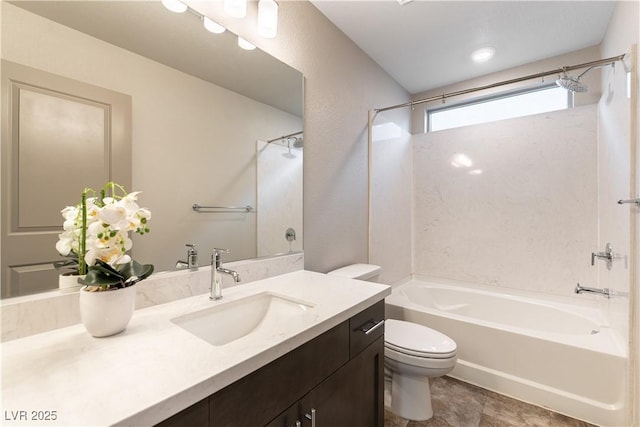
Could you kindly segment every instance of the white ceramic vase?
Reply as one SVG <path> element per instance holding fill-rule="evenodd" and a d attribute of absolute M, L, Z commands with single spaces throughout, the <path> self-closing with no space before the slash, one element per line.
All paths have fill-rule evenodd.
<path fill-rule="evenodd" d="M 80 312 L 82 321 L 88 332 L 95 337 L 107 337 L 121 332 L 125 329 L 131 318 L 135 308 L 136 287 L 134 285 L 126 288 L 96 292 L 89 292 L 84 288 L 80 290 Z"/>
<path fill-rule="evenodd" d="M 79 278 L 84 278 L 86 275 L 66 274 L 60 274 L 59 277 L 59 289 L 63 291 L 70 291 L 80 287 L 82 285 L 78 281 Z"/>

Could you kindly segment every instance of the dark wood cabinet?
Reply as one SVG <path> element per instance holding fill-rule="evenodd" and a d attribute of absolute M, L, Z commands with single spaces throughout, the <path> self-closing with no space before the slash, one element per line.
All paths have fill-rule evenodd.
<path fill-rule="evenodd" d="M 168 427 L 203 426 L 209 426 L 209 400 L 206 398 L 162 422 L 157 426 Z"/>
<path fill-rule="evenodd" d="M 217 427 L 254 427 L 258 426 L 275 427 L 323 427 L 360 426 L 383 427 L 384 349 L 383 327 L 375 327 L 384 317 L 384 302 L 380 301 L 348 320 L 196 404 L 159 424 L 163 427 L 178 425 Z"/>
<path fill-rule="evenodd" d="M 339 370 L 324 381 L 303 398 L 299 406 L 301 426 L 312 426 L 309 420 L 313 414 L 315 418 L 315 427 L 346 427 L 361 426 L 382 427 L 384 419 L 383 411 L 384 363 L 384 343 L 383 338 L 379 338 Z M 315 413 L 311 414 L 312 409 Z"/>

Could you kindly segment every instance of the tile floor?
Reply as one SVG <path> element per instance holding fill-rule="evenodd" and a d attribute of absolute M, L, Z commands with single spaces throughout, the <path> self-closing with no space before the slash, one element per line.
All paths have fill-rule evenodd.
<path fill-rule="evenodd" d="M 399 417 L 385 410 L 385 427 L 517 427 L 525 426 L 552 427 L 595 427 L 588 423 L 578 420 L 535 406 L 527 404 L 449 377 L 442 377 L 431 380 L 432 403 L 434 411 L 434 415 L 430 420 L 422 422 L 410 421 Z"/>

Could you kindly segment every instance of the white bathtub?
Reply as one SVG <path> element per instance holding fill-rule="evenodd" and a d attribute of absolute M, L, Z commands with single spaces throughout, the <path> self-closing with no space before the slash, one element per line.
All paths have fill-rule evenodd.
<path fill-rule="evenodd" d="M 450 375 L 461 380 L 595 424 L 609 426 L 626 426 L 625 398 L 627 353 L 625 344 L 615 331 L 609 328 L 597 309 L 591 307 L 507 294 L 476 287 L 468 287 L 414 279 L 394 288 L 392 295 L 386 298 L 387 317 L 423 324 L 444 333 L 456 341 L 458 348 L 458 363 Z"/>

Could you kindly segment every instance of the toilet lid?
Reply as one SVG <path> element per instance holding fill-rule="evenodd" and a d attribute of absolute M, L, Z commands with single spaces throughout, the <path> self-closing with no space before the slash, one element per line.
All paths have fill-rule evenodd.
<path fill-rule="evenodd" d="M 404 353 L 421 357 L 443 358 L 448 357 L 452 357 L 455 353 L 457 348 L 456 344 L 452 339 L 441 333 L 425 326 L 409 322 L 392 319 L 385 320 L 385 345 L 388 347 Z"/>

